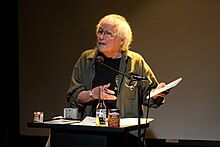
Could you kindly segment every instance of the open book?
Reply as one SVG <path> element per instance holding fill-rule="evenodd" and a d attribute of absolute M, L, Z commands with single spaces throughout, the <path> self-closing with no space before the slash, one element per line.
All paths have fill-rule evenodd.
<path fill-rule="evenodd" d="M 152 97 L 162 92 L 172 88 L 176 86 L 182 79 L 183 78 L 179 78 L 167 84 L 166 85 L 166 86 L 160 89 L 156 90 L 154 90 L 154 91 L 150 93 L 150 97 Z M 147 99 L 149 99 L 149 96 L 147 96 Z"/>

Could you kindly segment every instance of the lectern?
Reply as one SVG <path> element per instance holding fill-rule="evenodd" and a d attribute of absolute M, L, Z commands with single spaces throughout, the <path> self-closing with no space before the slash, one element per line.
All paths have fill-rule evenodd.
<path fill-rule="evenodd" d="M 65 124 L 59 123 L 48 123 L 49 120 L 42 123 L 38 123 L 32 122 L 27 123 L 27 127 L 36 128 L 46 128 L 50 129 L 51 133 L 50 140 L 51 147 L 108 147 L 121 146 L 123 147 L 130 144 L 129 139 L 130 133 L 128 132 L 139 129 L 137 124 L 133 124 L 129 125 L 128 124 L 122 125 L 119 126 L 121 127 L 110 127 L 106 126 L 106 127 L 91 125 L 83 125 L 79 123 L 69 123 L 71 124 L 63 123 Z M 149 123 L 140 124 L 140 128 L 145 128 L 149 127 Z M 127 124 L 129 120 L 130 119 L 127 120 Z"/>

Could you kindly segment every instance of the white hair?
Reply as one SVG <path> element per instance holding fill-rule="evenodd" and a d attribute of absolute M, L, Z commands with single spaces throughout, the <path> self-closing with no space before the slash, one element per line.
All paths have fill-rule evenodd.
<path fill-rule="evenodd" d="M 108 24 L 112 26 L 115 30 L 116 36 L 121 37 L 119 38 L 123 39 L 124 43 L 121 49 L 121 50 L 126 51 L 130 48 L 130 45 L 132 41 L 133 37 L 132 38 L 132 33 L 131 28 L 129 24 L 125 18 L 126 17 L 124 17 L 120 15 L 114 14 L 111 14 L 104 16 L 99 22 L 96 27 L 96 31 L 98 31 L 98 30 L 102 24 Z"/>

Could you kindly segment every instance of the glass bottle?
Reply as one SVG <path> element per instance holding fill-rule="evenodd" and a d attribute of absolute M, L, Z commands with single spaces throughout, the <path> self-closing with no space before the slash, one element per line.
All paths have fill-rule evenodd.
<path fill-rule="evenodd" d="M 106 123 L 107 117 L 107 111 L 103 96 L 103 90 L 104 90 L 102 86 L 100 86 L 99 93 L 99 99 L 96 109 L 96 126 L 106 126 L 107 122 Z"/>

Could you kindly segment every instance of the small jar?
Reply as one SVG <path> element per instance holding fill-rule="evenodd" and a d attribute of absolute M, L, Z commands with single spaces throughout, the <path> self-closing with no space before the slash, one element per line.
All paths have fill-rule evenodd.
<path fill-rule="evenodd" d="M 108 112 L 108 126 L 111 127 L 120 127 L 120 110 L 118 109 L 109 109 Z"/>

